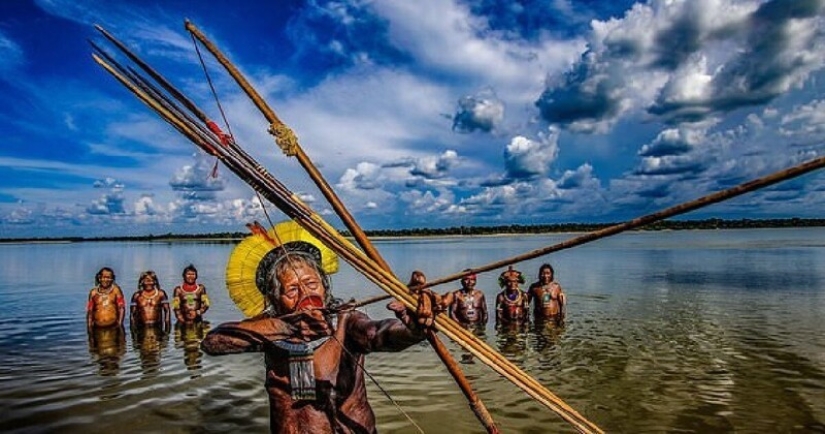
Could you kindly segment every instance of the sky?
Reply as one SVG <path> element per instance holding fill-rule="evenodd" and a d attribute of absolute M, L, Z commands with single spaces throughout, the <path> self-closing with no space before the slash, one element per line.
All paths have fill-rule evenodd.
<path fill-rule="evenodd" d="M 344 228 L 295 158 L 285 157 L 266 130 L 270 124 L 202 46 L 203 64 L 183 22 L 189 18 L 238 68 L 297 137 L 303 149 L 364 229 L 621 222 L 718 191 L 824 155 L 825 149 L 825 0 L 669 0 L 638 2 L 621 0 L 473 1 L 438 0 L 236 1 L 2 0 L 0 12 L 0 238 L 125 236 L 176 233 L 243 232 L 248 221 L 285 218 L 224 166 L 213 172 L 216 162 L 152 112 L 92 60 L 90 40 L 122 63 L 127 60 L 95 30 L 95 23 L 105 28 L 181 90 L 287 187 L 336 227 Z M 683 219 L 821 218 L 825 195 L 825 173 L 814 173 L 684 215 Z"/>

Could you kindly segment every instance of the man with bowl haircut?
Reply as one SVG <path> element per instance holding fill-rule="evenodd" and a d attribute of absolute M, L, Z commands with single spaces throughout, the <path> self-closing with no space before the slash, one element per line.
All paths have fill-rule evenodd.
<path fill-rule="evenodd" d="M 365 313 L 353 310 L 336 311 L 328 276 L 322 265 L 321 250 L 312 243 L 304 241 L 290 241 L 278 246 L 266 253 L 260 261 L 254 274 L 255 285 L 265 298 L 266 304 L 264 312 L 249 319 L 222 324 L 207 334 L 201 345 L 206 354 L 217 355 L 246 352 L 263 352 L 265 356 L 266 376 L 265 385 L 269 398 L 271 431 L 275 433 L 291 433 L 376 432 L 375 416 L 367 399 L 363 366 L 365 355 L 375 351 L 400 351 L 423 340 L 425 335 L 402 305 L 391 303 L 398 319 L 371 320 Z M 226 274 L 231 297 L 233 288 L 229 283 L 233 258 Z M 423 297 L 430 297 L 431 292 L 425 291 Z M 243 242 L 235 250 L 242 250 Z M 232 297 L 239 306 L 238 297 Z"/>

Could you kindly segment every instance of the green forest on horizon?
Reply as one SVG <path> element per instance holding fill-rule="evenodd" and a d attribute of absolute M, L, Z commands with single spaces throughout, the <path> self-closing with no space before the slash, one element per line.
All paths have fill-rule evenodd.
<path fill-rule="evenodd" d="M 460 226 L 444 228 L 428 228 L 373 230 L 364 230 L 368 237 L 420 237 L 445 236 L 465 236 L 583 232 L 589 232 L 603 229 L 619 223 L 590 224 L 586 223 L 562 223 L 559 224 L 523 225 L 517 224 L 493 226 Z M 702 230 L 725 229 L 767 228 L 816 227 L 825 226 L 825 219 L 807 219 L 799 218 L 777 219 L 746 219 L 730 220 L 715 218 L 701 220 L 665 221 L 655 222 L 632 230 L 643 231 L 670 230 Z M 196 240 L 239 241 L 250 234 L 246 232 L 224 232 L 220 233 L 196 234 L 176 234 L 170 233 L 159 235 L 108 237 L 64 237 L 42 238 L 0 238 L 0 242 L 75 242 L 98 241 L 175 241 Z M 350 236 L 349 231 L 343 230 L 339 232 L 344 236 Z"/>

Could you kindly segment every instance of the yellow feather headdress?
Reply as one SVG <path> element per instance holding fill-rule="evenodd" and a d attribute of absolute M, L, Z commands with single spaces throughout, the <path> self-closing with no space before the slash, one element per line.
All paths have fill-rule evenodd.
<path fill-rule="evenodd" d="M 311 244 L 320 251 L 322 270 L 328 275 L 338 272 L 338 258 L 336 254 L 298 224 L 291 220 L 279 223 L 266 232 L 257 222 L 253 225 L 248 225 L 254 234 L 246 238 L 234 248 L 229 258 L 226 270 L 226 284 L 231 299 L 246 317 L 252 317 L 263 312 L 266 307 L 264 288 L 260 288 L 256 282 L 261 262 L 271 251 L 283 245 L 300 241 Z"/>

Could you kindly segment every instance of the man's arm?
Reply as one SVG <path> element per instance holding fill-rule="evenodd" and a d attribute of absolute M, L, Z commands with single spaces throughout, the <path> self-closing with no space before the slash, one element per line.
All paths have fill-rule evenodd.
<path fill-rule="evenodd" d="M 456 294 L 458 291 L 454 292 L 450 294 L 453 294 L 448 307 L 449 313 L 449 317 L 455 321 L 459 321 L 456 314 L 457 308 L 459 307 L 458 304 L 460 303 L 458 295 Z"/>
<path fill-rule="evenodd" d="M 480 291 L 480 302 L 479 300 L 480 305 L 479 308 L 481 312 L 481 321 L 486 324 L 488 320 L 488 312 L 486 300 L 484 293 Z"/>
<path fill-rule="evenodd" d="M 176 318 L 178 322 L 184 322 L 184 318 L 182 316 L 180 312 L 180 290 L 181 290 L 179 286 L 174 288 L 173 292 L 172 305 L 172 309 Z"/>
<path fill-rule="evenodd" d="M 538 297 L 534 294 L 534 288 L 536 284 L 534 283 L 535 284 L 531 284 L 527 291 L 527 304 L 528 306 L 532 303 L 533 299 Z"/>
<path fill-rule="evenodd" d="M 138 296 L 139 292 L 135 292 L 132 297 L 131 299 L 130 308 L 130 319 L 131 319 L 130 323 L 132 326 L 136 325 L 136 320 L 138 312 L 137 313 L 138 306 L 137 301 L 138 303 Z"/>
<path fill-rule="evenodd" d="M 170 309 L 168 296 L 166 292 L 162 290 L 161 306 L 162 312 L 161 310 L 161 315 L 164 326 L 166 330 L 170 330 L 171 326 L 171 313 Z"/>
<path fill-rule="evenodd" d="M 201 294 L 200 315 L 202 315 L 209 309 L 210 305 L 210 301 L 206 291 L 206 289 L 204 285 L 200 284 Z"/>
<path fill-rule="evenodd" d="M 347 341 L 352 343 L 365 353 L 374 352 L 395 352 L 403 350 L 425 339 L 424 328 L 416 325 L 414 317 L 407 316 L 409 325 L 405 325 L 404 321 L 400 319 L 371 320 L 368 316 L 355 310 L 346 318 L 347 336 Z"/>
<path fill-rule="evenodd" d="M 523 320 L 525 320 L 529 319 L 529 311 L 530 305 L 528 301 L 528 298 L 525 293 L 525 296 L 523 297 L 522 306 L 523 306 L 522 310 L 522 314 L 521 316 Z"/>
<path fill-rule="evenodd" d="M 86 309 L 86 314 L 87 328 L 92 328 L 93 324 L 93 313 L 95 306 L 94 299 L 93 301 L 94 290 L 91 290 L 88 297 Z"/>
<path fill-rule="evenodd" d="M 118 323 L 122 326 L 125 318 L 125 296 L 122 291 L 122 290 L 118 285 L 113 283 L 116 291 L 116 301 L 118 320 L 117 318 Z"/>
<path fill-rule="evenodd" d="M 272 342 L 285 339 L 294 336 L 294 328 L 280 319 L 263 316 L 258 317 L 237 322 L 230 322 L 222 324 L 208 333 L 201 343 L 201 350 L 210 355 L 219 355 L 261 351 Z"/>

